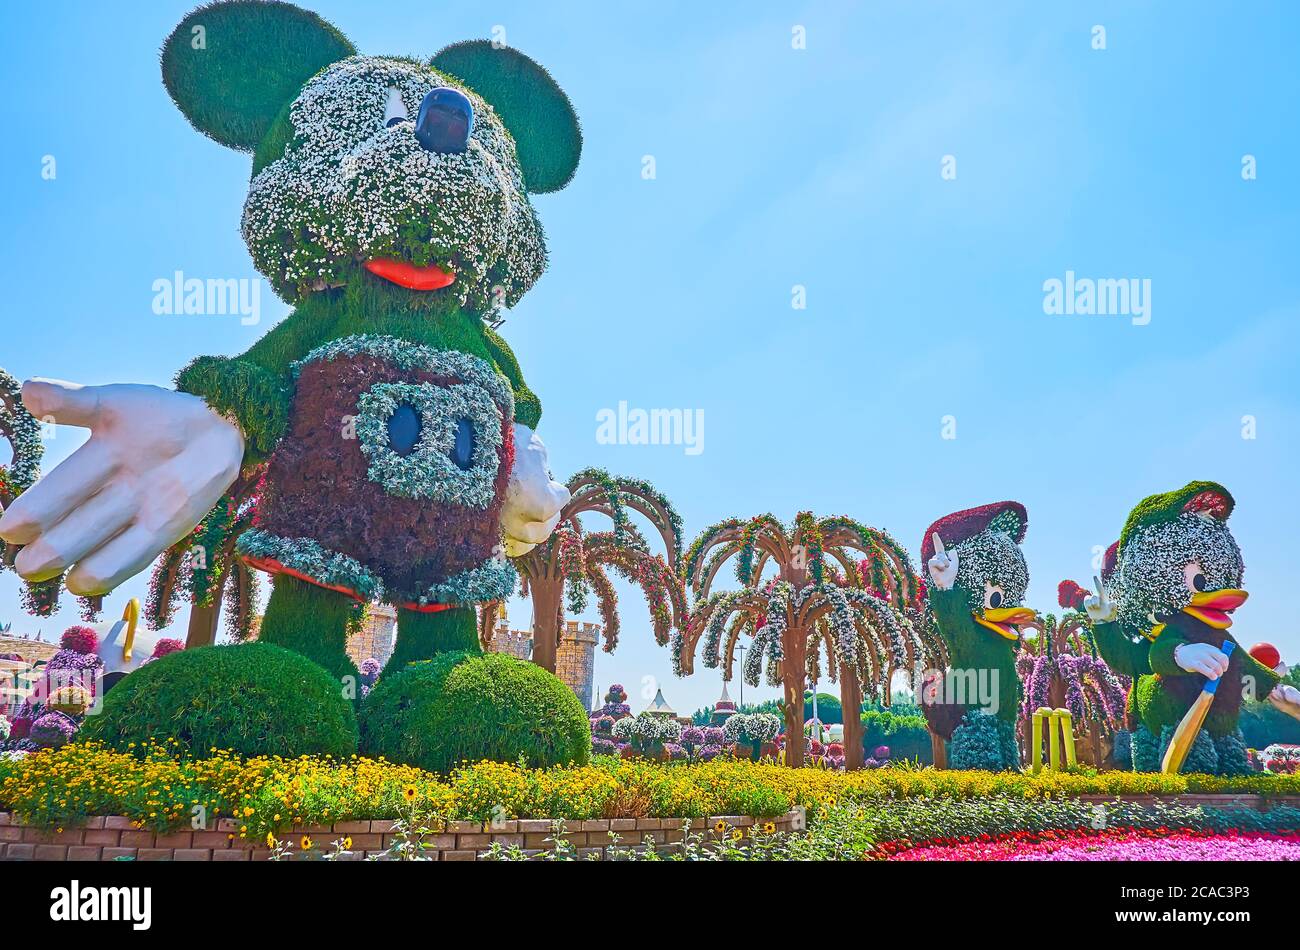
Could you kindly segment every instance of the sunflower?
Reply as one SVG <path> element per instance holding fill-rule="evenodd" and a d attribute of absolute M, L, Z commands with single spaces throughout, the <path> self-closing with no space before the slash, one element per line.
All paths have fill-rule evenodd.
<path fill-rule="evenodd" d="M 300 848 L 305 851 L 313 849 L 314 845 L 312 838 L 308 835 L 303 835 L 300 840 Z"/>
<path fill-rule="evenodd" d="M 273 832 L 268 832 L 266 836 L 266 843 L 269 848 L 274 849 L 277 843 Z"/>
<path fill-rule="evenodd" d="M 731 837 L 733 841 L 740 841 L 743 837 L 743 832 L 738 828 L 732 830 Z"/>
<path fill-rule="evenodd" d="M 762 825 L 762 831 L 766 834 L 771 834 L 775 832 L 776 826 L 774 822 L 769 820 L 764 822 Z"/>
<path fill-rule="evenodd" d="M 352 850 L 353 842 L 352 838 L 349 836 L 344 838 L 342 843 L 343 847 L 343 850 L 348 851 Z"/>
<path fill-rule="evenodd" d="M 407 785 L 405 788 L 403 793 L 406 800 L 410 802 L 414 801 L 417 796 L 418 792 L 414 785 Z"/>
<path fill-rule="evenodd" d="M 714 823 L 713 827 L 714 833 L 721 835 L 727 830 L 727 823 L 720 819 Z"/>

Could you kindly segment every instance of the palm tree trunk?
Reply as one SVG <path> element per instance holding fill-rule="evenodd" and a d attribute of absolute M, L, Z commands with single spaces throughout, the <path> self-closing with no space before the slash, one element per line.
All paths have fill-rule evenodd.
<path fill-rule="evenodd" d="M 946 743 L 942 736 L 935 732 L 933 728 L 929 728 L 931 743 L 933 765 L 935 769 L 947 769 Z"/>
<path fill-rule="evenodd" d="M 190 612 L 186 643 L 186 649 L 215 644 L 223 590 L 219 590 L 214 593 L 210 604 L 206 606 L 193 605 Z"/>
<path fill-rule="evenodd" d="M 855 672 L 845 665 L 840 666 L 841 700 L 844 724 L 844 736 L 845 766 L 846 770 L 862 769 L 864 762 L 861 685 Z"/>
<path fill-rule="evenodd" d="M 533 608 L 533 641 L 532 662 L 552 673 L 556 671 L 558 644 L 560 633 L 560 617 L 563 580 L 541 579 L 530 579 L 529 589 Z"/>
<path fill-rule="evenodd" d="M 785 750 L 785 764 L 790 767 L 803 767 L 805 746 L 803 731 L 804 693 L 806 670 L 807 631 L 801 627 L 789 627 L 786 632 L 782 663 L 782 675 L 785 706 L 786 741 Z"/>

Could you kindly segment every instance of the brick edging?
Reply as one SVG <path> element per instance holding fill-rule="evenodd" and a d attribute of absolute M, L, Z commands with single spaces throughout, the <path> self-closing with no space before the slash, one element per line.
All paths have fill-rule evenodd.
<path fill-rule="evenodd" d="M 219 819 L 214 830 L 184 831 L 164 834 L 138 829 L 124 816 L 93 817 L 83 827 L 50 832 L 24 825 L 7 812 L 0 812 L 0 860 L 110 861 L 115 859 L 197 861 L 237 861 L 266 860 L 271 853 L 264 843 L 238 837 L 239 823 L 231 819 Z M 548 819 L 519 819 L 487 825 L 469 821 L 449 821 L 441 833 L 427 837 L 424 855 L 436 861 L 475 860 L 495 843 L 532 852 L 548 849 L 554 823 Z M 618 818 L 565 821 L 566 839 L 582 859 L 594 854 L 602 856 L 610 843 L 610 832 L 619 835 L 621 847 L 644 844 L 647 838 L 656 845 L 670 845 L 682 842 L 684 818 Z M 298 826 L 280 836 L 293 842 L 296 858 L 298 837 L 311 835 L 317 850 L 326 850 L 335 839 L 351 837 L 353 861 L 384 854 L 393 842 L 392 819 L 337 822 L 331 825 Z M 743 816 L 716 816 L 689 821 L 692 831 L 710 831 L 718 820 L 742 830 L 764 820 Z M 772 820 L 777 831 L 789 831 L 799 813 L 793 811 Z"/>

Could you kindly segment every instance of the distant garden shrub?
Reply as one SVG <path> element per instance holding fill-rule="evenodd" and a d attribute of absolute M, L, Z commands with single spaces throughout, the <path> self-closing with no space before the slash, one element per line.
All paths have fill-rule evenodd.
<path fill-rule="evenodd" d="M 592 744 L 588 716 L 573 691 L 541 667 L 505 654 L 451 652 L 383 676 L 364 701 L 361 712 L 361 748 L 368 754 L 438 772 L 446 772 L 463 761 L 490 760 L 539 767 L 588 763 Z"/>
<path fill-rule="evenodd" d="M 864 751 L 869 756 L 881 758 L 873 754 L 878 746 L 887 746 L 890 751 L 889 758 L 916 760 L 924 764 L 932 764 L 931 742 L 925 719 L 919 715 L 900 715 L 887 711 L 870 710 L 862 714 Z"/>

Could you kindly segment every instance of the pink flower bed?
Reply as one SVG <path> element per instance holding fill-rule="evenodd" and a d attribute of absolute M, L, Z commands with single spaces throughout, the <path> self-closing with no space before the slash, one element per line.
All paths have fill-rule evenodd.
<path fill-rule="evenodd" d="M 1035 840 L 1024 833 L 957 844 L 916 847 L 893 855 L 889 860 L 900 861 L 942 860 L 947 861 L 1300 861 L 1300 833 L 1279 834 L 1263 833 L 1213 833 L 1192 831 L 1115 829 L 1102 832 L 1057 832 L 1051 837 Z"/>

